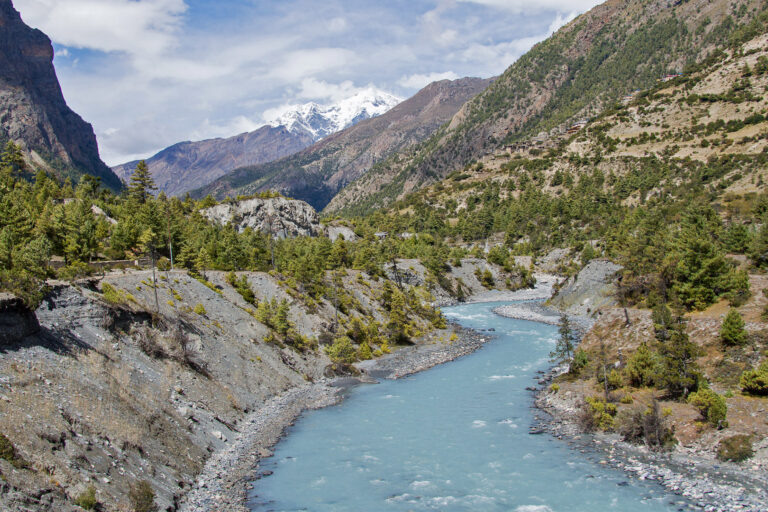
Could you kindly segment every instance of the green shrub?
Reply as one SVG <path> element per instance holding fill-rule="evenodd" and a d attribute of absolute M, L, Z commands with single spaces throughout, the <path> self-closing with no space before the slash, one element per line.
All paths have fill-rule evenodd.
<path fill-rule="evenodd" d="M 660 371 L 660 360 L 657 353 L 649 349 L 646 343 L 642 343 L 628 360 L 626 370 L 631 384 L 638 387 L 652 386 Z"/>
<path fill-rule="evenodd" d="M 689 395 L 688 402 L 697 407 L 708 422 L 719 429 L 724 428 L 728 426 L 726 419 L 727 413 L 727 405 L 724 398 L 710 389 L 702 389 Z"/>
<path fill-rule="evenodd" d="M 127 304 L 129 300 L 127 295 L 125 291 L 116 288 L 108 283 L 104 282 L 102 285 L 102 292 L 104 300 L 111 304 L 116 305 L 122 305 Z"/>
<path fill-rule="evenodd" d="M 617 389 L 623 387 L 624 383 L 623 378 L 620 372 L 614 369 L 613 368 L 607 377 L 608 385 L 609 389 Z"/>
<path fill-rule="evenodd" d="M 747 341 L 747 334 L 744 321 L 739 313 L 736 309 L 731 308 L 723 321 L 720 331 L 720 339 L 727 345 L 744 345 Z"/>
<path fill-rule="evenodd" d="M 133 512 L 158 512 L 158 507 L 155 502 L 155 493 L 149 482 L 145 480 L 141 480 L 130 486 L 129 499 Z"/>
<path fill-rule="evenodd" d="M 743 391 L 751 394 L 764 396 L 768 395 L 768 360 L 760 365 L 757 369 L 745 371 L 742 375 L 740 381 L 740 385 Z"/>
<path fill-rule="evenodd" d="M 57 277 L 62 280 L 71 281 L 80 278 L 89 276 L 94 273 L 94 269 L 84 262 L 79 261 L 75 261 L 57 271 Z"/>
<path fill-rule="evenodd" d="M 350 364 L 356 361 L 357 355 L 357 351 L 354 347 L 349 337 L 345 336 L 336 338 L 331 346 L 325 349 L 327 354 L 333 362 L 340 363 Z"/>
<path fill-rule="evenodd" d="M 586 397 L 586 414 L 584 420 L 584 426 L 589 430 L 597 430 L 608 431 L 614 429 L 614 418 L 617 412 L 617 408 L 615 404 L 607 402 L 604 399 L 596 397 Z"/>
<path fill-rule="evenodd" d="M 372 351 L 369 344 L 365 340 L 360 346 L 358 353 L 358 358 L 361 360 L 368 360 L 372 359 Z"/>
<path fill-rule="evenodd" d="M 25 468 L 27 465 L 24 459 L 20 456 L 11 442 L 4 434 L 0 434 L 0 459 L 3 459 L 11 463 L 15 468 Z"/>
<path fill-rule="evenodd" d="M 754 450 L 752 444 L 751 436 L 745 435 L 737 435 L 721 440 L 717 448 L 717 458 L 722 461 L 741 462 L 748 459 L 754 455 Z"/>
<path fill-rule="evenodd" d="M 589 359 L 586 351 L 580 348 L 579 348 L 574 352 L 574 356 L 569 369 L 570 373 L 577 375 L 586 367 L 589 362 Z"/>
<path fill-rule="evenodd" d="M 202 316 L 207 314 L 205 307 L 200 303 L 199 303 L 194 307 L 193 311 L 197 314 Z"/>
<path fill-rule="evenodd" d="M 98 501 L 96 498 L 96 490 L 94 486 L 90 486 L 74 500 L 74 504 L 88 511 L 95 510 L 98 505 Z"/>

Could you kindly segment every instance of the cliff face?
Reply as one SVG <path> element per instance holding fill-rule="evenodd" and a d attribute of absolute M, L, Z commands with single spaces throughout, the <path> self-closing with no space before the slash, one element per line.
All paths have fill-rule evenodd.
<path fill-rule="evenodd" d="M 54 54 L 50 39 L 40 31 L 26 26 L 10 0 L 0 0 L 0 139 L 10 139 L 20 144 L 31 161 L 38 166 L 55 170 L 61 174 L 75 178 L 83 174 L 90 174 L 101 178 L 104 185 L 117 190 L 122 186 L 116 175 L 101 161 L 93 128 L 67 106 L 52 63 Z"/>
<path fill-rule="evenodd" d="M 320 211 L 344 186 L 364 175 L 377 163 L 399 151 L 412 146 L 428 138 L 454 115 L 464 103 L 485 89 L 492 80 L 475 78 L 464 78 L 459 80 L 435 82 L 381 116 L 366 120 L 335 134 L 296 154 L 274 162 L 237 169 L 192 194 L 199 198 L 210 193 L 219 198 L 268 190 L 277 190 L 289 196 L 306 201 Z"/>
<path fill-rule="evenodd" d="M 256 231 L 271 232 L 276 238 L 289 238 L 301 236 L 316 236 L 322 232 L 317 213 L 310 205 L 305 202 L 278 197 L 279 198 L 261 199 L 257 198 L 246 200 L 233 204 L 223 203 L 204 210 L 202 214 L 213 221 L 223 225 L 234 223 L 237 229 L 241 232 L 249 227 Z"/>
<path fill-rule="evenodd" d="M 212 139 L 195 142 L 182 142 L 167 148 L 145 161 L 159 189 L 169 195 L 179 196 L 186 192 L 206 185 L 235 168 L 264 163 L 288 156 L 305 148 L 313 143 L 313 137 L 307 132 L 292 132 L 283 126 L 276 127 L 266 126 L 252 132 L 242 134 L 226 139 Z M 127 182 L 133 174 L 138 160 L 112 168 L 122 180 Z"/>

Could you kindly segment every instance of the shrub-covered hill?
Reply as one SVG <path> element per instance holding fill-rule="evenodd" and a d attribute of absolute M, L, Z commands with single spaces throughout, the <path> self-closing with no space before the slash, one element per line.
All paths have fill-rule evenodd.
<path fill-rule="evenodd" d="M 596 115 L 581 131 L 495 152 L 450 175 L 447 179 L 396 201 L 390 209 L 371 214 L 363 220 L 384 230 L 424 232 L 457 245 L 495 238 L 515 254 L 542 255 L 554 248 L 570 247 L 588 259 L 602 254 L 624 265 L 635 296 L 641 297 L 653 290 L 676 291 L 687 307 L 704 308 L 723 295 L 744 288 L 745 276 L 739 277 L 723 257 L 727 253 L 751 257 L 758 268 L 766 265 L 766 174 L 768 170 L 768 67 L 765 33 L 733 49 L 718 52 L 684 76 L 655 84 Z"/>
<path fill-rule="evenodd" d="M 728 47 L 735 47 L 764 30 L 766 2 L 757 0 L 749 2 L 696 0 L 671 2 L 666 0 L 641 1 L 611 0 L 581 16 L 524 55 L 485 91 L 463 107 L 451 122 L 422 144 L 375 166 L 368 174 L 342 191 L 327 207 L 327 211 L 359 214 L 387 204 L 424 185 L 440 179 L 472 162 L 513 142 L 532 139 L 535 135 L 564 132 L 580 119 L 593 117 L 634 90 L 650 88 L 660 77 L 677 72 L 688 72 L 710 54 Z"/>

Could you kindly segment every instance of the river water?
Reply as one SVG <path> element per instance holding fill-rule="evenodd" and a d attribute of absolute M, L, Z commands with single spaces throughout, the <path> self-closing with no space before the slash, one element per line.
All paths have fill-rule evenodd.
<path fill-rule="evenodd" d="M 341 405 L 305 413 L 276 448 L 274 457 L 262 462 L 262 468 L 275 473 L 256 482 L 249 502 L 253 511 L 333 511 L 366 512 L 389 511 L 483 511 L 527 512 L 674 511 L 673 499 L 658 486 L 627 479 L 622 473 L 600 465 L 596 460 L 547 435 L 529 435 L 532 416 L 530 386 L 537 370 L 545 369 L 558 332 L 554 326 L 499 317 L 491 312 L 500 303 L 486 303 L 444 308 L 445 315 L 467 327 L 494 330 L 497 338 L 470 356 L 408 378 L 353 388 Z"/>

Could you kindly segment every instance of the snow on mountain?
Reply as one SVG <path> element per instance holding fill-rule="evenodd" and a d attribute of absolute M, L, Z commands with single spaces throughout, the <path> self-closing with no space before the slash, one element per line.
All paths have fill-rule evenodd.
<path fill-rule="evenodd" d="M 402 99 L 388 93 L 372 88 L 361 91 L 350 97 L 331 105 L 320 105 L 314 102 L 301 105 L 290 105 L 276 113 L 266 120 L 269 125 L 277 127 L 284 126 L 293 133 L 304 131 L 310 134 L 317 141 L 366 119 L 382 115 L 402 101 Z"/>

